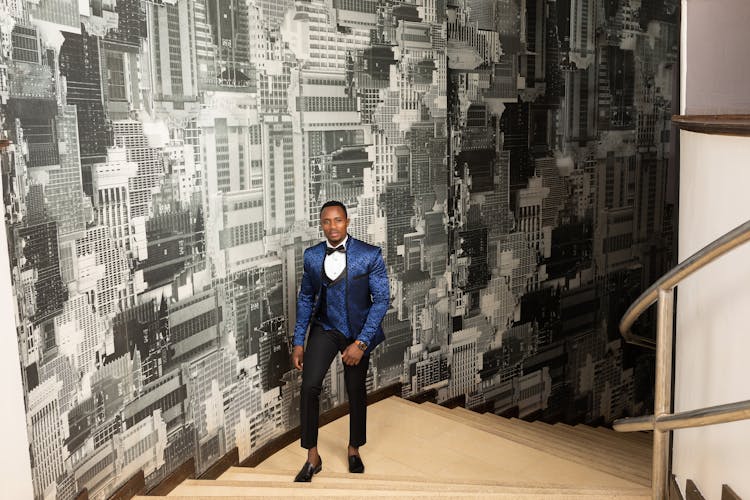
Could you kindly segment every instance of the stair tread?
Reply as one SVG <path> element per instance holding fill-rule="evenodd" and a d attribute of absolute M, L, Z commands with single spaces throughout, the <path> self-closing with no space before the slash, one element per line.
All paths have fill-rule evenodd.
<path fill-rule="evenodd" d="M 644 431 L 622 432 L 615 431 L 613 428 L 606 426 L 598 426 L 594 427 L 591 427 L 592 429 L 603 432 L 614 432 L 619 436 L 631 438 L 636 439 L 641 439 L 647 441 L 652 441 L 653 437 L 653 431 Z"/>
<path fill-rule="evenodd" d="M 325 470 L 315 478 L 334 479 L 344 481 L 358 481 L 364 478 L 368 480 L 397 483 L 401 481 L 405 483 L 463 485 L 490 487 L 510 484 L 510 482 L 487 479 L 483 480 L 458 477 L 449 477 L 441 476 L 441 480 L 436 482 L 434 479 L 420 476 L 391 475 L 366 473 L 354 475 L 350 473 Z M 294 477 L 298 470 L 261 469 L 246 467 L 231 467 L 218 479 L 223 479 L 231 474 L 234 478 L 240 475 L 276 478 L 280 477 L 287 478 Z M 515 485 L 531 486 L 533 484 L 524 485 L 516 480 Z"/>
<path fill-rule="evenodd" d="M 618 432 L 606 427 L 594 427 L 593 430 L 604 433 L 609 432 L 613 432 L 622 438 L 638 443 L 647 443 L 652 446 L 653 442 L 653 432 L 644 431 L 632 432 Z"/>
<path fill-rule="evenodd" d="M 420 489 L 420 485 L 414 485 L 410 488 L 398 487 L 385 489 L 378 483 L 369 484 L 364 478 L 356 487 L 345 485 L 330 485 L 317 482 L 318 476 L 310 483 L 278 482 L 251 483 L 240 481 L 214 480 L 186 480 L 173 490 L 167 497 L 192 496 L 197 495 L 215 496 L 261 494 L 269 494 L 281 496 L 306 496 L 311 493 L 322 495 L 350 495 L 355 491 L 357 496 L 387 496 L 400 495 L 425 497 L 467 495 L 491 497 L 514 495 L 518 496 L 535 495 L 564 495 L 572 498 L 584 496 L 630 497 L 639 498 L 647 497 L 648 493 L 647 489 L 588 489 L 584 488 L 526 487 L 508 486 L 501 488 L 491 488 L 464 490 L 459 489 L 438 491 Z"/>
<path fill-rule="evenodd" d="M 599 499 L 604 498 L 612 498 L 620 500 L 649 500 L 651 495 L 639 495 L 624 494 L 614 491 L 604 493 L 583 494 L 549 493 L 538 494 L 532 493 L 499 493 L 495 492 L 486 494 L 452 492 L 443 496 L 453 499 L 466 499 L 485 498 L 523 500 L 577 500 L 583 498 Z M 262 490 L 250 491 L 244 491 L 240 494 L 234 494 L 227 492 L 216 493 L 192 492 L 185 494 L 166 496 L 134 496 L 134 500 L 207 500 L 220 497 L 226 500 L 239 500 L 273 498 L 286 498 L 290 496 L 288 490 L 281 490 L 270 488 L 266 488 Z M 368 497 L 405 498 L 436 498 L 435 492 L 427 492 L 423 494 L 411 492 L 386 491 L 364 495 L 357 491 L 356 498 Z M 347 490 L 311 491 L 301 491 L 297 496 L 312 499 L 319 499 L 336 497 L 353 498 L 352 492 Z"/>
<path fill-rule="evenodd" d="M 387 487 L 392 489 L 417 490 L 488 491 L 494 491 L 508 486 L 504 485 L 475 484 L 456 482 L 439 482 L 433 483 L 422 481 L 405 481 L 376 479 L 370 478 L 363 474 L 356 478 L 344 478 L 327 476 L 324 471 L 315 476 L 314 483 L 331 487 L 349 487 L 354 489 L 374 487 L 380 488 Z M 272 477 L 264 476 L 256 478 L 251 474 L 239 472 L 226 472 L 218 480 L 244 482 L 250 484 L 269 485 L 280 484 L 285 485 L 289 484 L 294 485 L 300 484 L 291 482 L 297 472 Z"/>
<path fill-rule="evenodd" d="M 350 485 L 356 489 L 365 485 L 377 486 L 378 488 L 389 487 L 393 489 L 401 489 L 467 491 L 507 491 L 511 488 L 515 491 L 537 490 L 542 491 L 559 491 L 582 492 L 588 494 L 609 492 L 612 488 L 596 488 L 562 487 L 558 485 L 544 485 L 537 482 L 525 484 L 518 481 L 497 482 L 499 481 L 467 482 L 460 478 L 452 479 L 440 478 L 444 481 L 436 481 L 420 477 L 400 476 L 396 477 L 382 476 L 375 476 L 368 474 L 343 474 L 323 471 L 315 476 L 314 480 L 315 484 L 339 487 Z M 252 468 L 232 467 L 218 478 L 219 481 L 238 481 L 253 484 L 299 484 L 290 482 L 297 471 L 277 471 L 273 473 L 262 472 Z M 647 491 L 644 487 L 618 488 L 621 493 L 642 494 Z"/>

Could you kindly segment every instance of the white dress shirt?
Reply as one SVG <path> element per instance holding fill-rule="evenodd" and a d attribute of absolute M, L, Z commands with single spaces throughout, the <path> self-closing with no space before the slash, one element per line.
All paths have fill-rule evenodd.
<path fill-rule="evenodd" d="M 327 276 L 332 280 L 336 280 L 346 267 L 346 253 L 337 251 L 329 255 L 327 255 L 324 261 L 324 269 Z M 348 239 L 348 234 L 341 243 L 335 247 L 327 240 L 326 241 L 327 248 L 335 248 L 342 245 L 346 246 Z"/>

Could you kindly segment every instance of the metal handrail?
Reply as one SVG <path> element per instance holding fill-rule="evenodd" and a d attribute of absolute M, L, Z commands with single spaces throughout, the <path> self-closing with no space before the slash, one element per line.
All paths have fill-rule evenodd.
<path fill-rule="evenodd" d="M 695 427 L 750 419 L 750 400 L 697 409 L 674 414 L 670 413 L 672 396 L 671 380 L 672 376 L 672 342 L 674 302 L 674 290 L 681 281 L 728 252 L 750 240 L 750 220 L 710 243 L 668 272 L 644 292 L 629 308 L 621 320 L 619 328 L 626 342 L 656 349 L 656 362 L 654 408 L 654 415 L 616 420 L 613 426 L 619 432 L 653 430 L 652 496 L 655 500 L 667 498 L 668 484 L 667 475 L 668 471 L 670 431 L 674 429 Z M 639 316 L 654 303 L 658 304 L 656 340 L 633 334 L 630 329 Z"/>
<path fill-rule="evenodd" d="M 704 426 L 750 419 L 750 399 L 739 402 L 725 404 L 656 417 L 651 415 L 618 420 L 616 431 L 627 432 L 646 431 L 656 429 L 663 431 Z"/>
<path fill-rule="evenodd" d="M 750 240 L 750 221 L 747 221 L 704 247 L 679 264 L 658 280 L 639 296 L 622 317 L 619 325 L 619 329 L 626 342 L 646 347 L 655 348 L 655 341 L 649 338 L 633 334 L 630 329 L 639 316 L 658 300 L 658 289 L 666 290 L 673 289 L 683 280 L 709 263 L 738 246 Z"/>

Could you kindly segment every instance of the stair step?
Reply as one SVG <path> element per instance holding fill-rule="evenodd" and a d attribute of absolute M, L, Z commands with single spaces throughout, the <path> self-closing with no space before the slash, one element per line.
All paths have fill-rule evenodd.
<path fill-rule="evenodd" d="M 613 433 L 625 440 L 639 444 L 647 445 L 651 447 L 653 443 L 653 432 L 649 431 L 627 432 L 618 432 L 608 427 L 601 426 L 595 427 L 585 426 L 588 428 L 605 435 L 609 435 Z M 482 413 L 482 414 L 499 421 L 504 421 L 509 419 L 490 412 Z"/>
<path fill-rule="evenodd" d="M 569 430 L 569 426 L 555 425 L 551 425 L 540 421 L 536 421 L 531 424 L 554 435 L 561 440 L 568 443 L 572 446 L 576 446 L 589 452 L 595 454 L 602 454 L 609 457 L 622 459 L 627 464 L 639 463 L 643 460 L 650 460 L 651 453 L 645 453 L 643 449 L 628 449 L 615 442 L 595 440 L 585 433 L 581 435 L 578 431 Z"/>
<path fill-rule="evenodd" d="M 621 447 L 621 449 L 630 451 L 648 456 L 652 455 L 652 443 L 636 443 L 622 438 L 619 434 L 614 431 L 608 433 L 604 433 L 597 431 L 593 428 L 585 425 L 570 426 L 565 424 L 554 424 L 564 428 L 573 435 L 578 435 L 585 437 L 594 441 L 616 446 Z"/>
<path fill-rule="evenodd" d="M 625 464 L 607 457 L 596 457 L 584 451 L 579 450 L 566 443 L 561 443 L 553 439 L 546 433 L 532 427 L 525 428 L 517 422 L 478 414 L 486 422 L 471 422 L 476 426 L 485 431 L 551 455 L 557 456 L 563 459 L 625 480 L 640 485 L 650 487 L 650 472 L 642 468 L 636 468 L 637 464 Z M 460 423 L 468 423 L 463 415 L 448 409 L 428 403 L 424 403 L 425 408 Z"/>
<path fill-rule="evenodd" d="M 617 435 L 626 440 L 641 444 L 648 444 L 649 446 L 653 445 L 653 431 L 623 432 L 617 432 L 610 428 L 606 427 L 593 427 L 594 430 L 602 433 L 606 433 L 613 432 Z"/>
<path fill-rule="evenodd" d="M 476 488 L 489 488 L 510 486 L 518 486 L 529 487 L 533 484 L 522 484 L 518 482 L 511 483 L 494 480 L 484 480 L 440 477 L 440 480 L 417 476 L 408 476 L 373 474 L 369 473 L 363 474 L 356 474 L 329 471 L 324 469 L 321 473 L 315 476 L 315 482 L 327 484 L 341 484 L 356 483 L 365 480 L 371 483 L 381 483 L 385 485 L 398 484 L 420 485 L 429 487 L 433 485 L 440 487 L 466 486 L 470 489 Z M 247 467 L 231 467 L 217 479 L 225 480 L 262 481 L 291 481 L 298 471 L 292 470 L 260 469 Z"/>
<path fill-rule="evenodd" d="M 562 428 L 558 428 L 542 422 L 534 422 L 530 423 L 519 420 L 525 424 L 532 427 L 546 437 L 572 450 L 576 450 L 596 459 L 634 473 L 646 479 L 650 479 L 651 475 L 650 455 L 645 456 L 639 453 L 631 453 L 614 446 L 602 446 L 591 441 L 581 439 L 567 433 Z"/>
<path fill-rule="evenodd" d="M 603 464 L 611 464 L 618 473 L 624 469 L 629 470 L 642 479 L 646 479 L 648 475 L 647 469 L 641 466 L 640 460 L 633 462 L 632 457 L 625 455 L 621 461 L 612 461 L 613 455 L 609 452 L 601 456 L 601 452 L 589 449 L 582 449 L 578 441 L 567 439 L 562 431 L 549 432 L 545 433 L 543 428 L 535 428 L 533 424 L 516 419 L 510 420 L 494 415 L 475 414 L 471 416 L 463 410 L 464 416 L 480 424 L 499 426 L 507 432 L 517 435 L 525 436 L 539 445 L 540 438 L 545 446 L 549 446 L 551 442 L 562 446 L 562 451 L 569 452 L 575 451 L 578 456 L 584 456 L 589 458 L 598 457 L 598 461 Z M 612 473 L 612 469 L 607 469 Z"/>
<path fill-rule="evenodd" d="M 243 490 L 241 494 L 237 494 L 230 492 L 200 491 L 193 494 L 184 494 L 172 496 L 134 496 L 134 500 L 209 500 L 219 497 L 229 500 L 237 500 L 297 497 L 322 499 L 335 497 L 348 498 L 427 498 L 444 497 L 454 499 L 469 500 L 479 498 L 484 498 L 518 500 L 577 500 L 590 498 L 595 499 L 640 500 L 649 500 L 651 495 L 625 494 L 615 491 L 604 491 L 590 494 L 554 492 L 536 493 L 495 493 L 485 494 L 469 493 L 465 494 L 453 492 L 444 495 L 431 492 L 424 494 L 413 492 L 384 491 L 369 493 L 364 495 L 359 492 L 354 495 L 349 490 L 332 490 L 296 491 L 291 496 L 288 491 L 271 488 L 263 488 L 250 491 Z"/>
<path fill-rule="evenodd" d="M 610 493 L 612 489 L 600 489 L 546 487 L 530 484 L 513 483 L 475 484 L 464 482 L 460 479 L 449 482 L 443 482 L 417 477 L 392 477 L 382 476 L 374 477 L 368 474 L 357 475 L 337 473 L 330 473 L 325 470 L 315 476 L 313 481 L 317 486 L 337 489 L 346 488 L 357 490 L 365 490 L 378 489 L 390 491 L 398 490 L 409 491 L 451 492 L 464 493 L 488 492 L 503 493 L 513 492 L 530 493 L 565 492 L 571 494 L 588 495 Z M 249 468 L 233 467 L 220 477 L 219 481 L 241 482 L 254 486 L 271 486 L 276 485 L 297 487 L 304 486 L 291 482 L 296 471 L 278 471 L 274 474 L 258 473 Z M 644 488 L 620 488 L 620 494 L 640 495 L 647 494 L 648 490 Z"/>
<path fill-rule="evenodd" d="M 479 498 L 490 498 L 520 500 L 576 500 L 589 498 L 594 499 L 641 500 L 650 500 L 650 495 L 635 495 L 619 494 L 615 492 L 606 492 L 588 495 L 555 493 L 547 493 L 543 494 L 495 493 L 489 495 L 465 494 L 452 493 L 445 498 L 468 500 Z M 134 500 L 208 500 L 221 497 L 227 500 L 267 499 L 277 497 L 281 498 L 288 497 L 287 493 L 267 488 L 264 492 L 246 492 L 241 495 L 228 494 L 224 495 L 204 494 L 172 496 L 134 496 Z M 297 496 L 305 498 L 314 498 L 318 499 L 339 497 L 346 498 L 365 498 L 369 497 L 378 498 L 428 498 L 435 497 L 435 494 L 422 495 L 412 492 L 400 493 L 388 491 L 377 495 L 357 495 L 353 497 L 351 492 L 333 491 L 311 493 L 307 492 Z"/>
<path fill-rule="evenodd" d="M 493 414 L 481 414 L 482 418 L 489 422 L 508 427 L 509 422 L 516 431 L 538 437 L 540 436 L 539 432 L 544 432 L 542 436 L 552 440 L 572 449 L 576 449 L 589 455 L 601 457 L 606 461 L 615 458 L 619 458 L 621 462 L 644 478 L 650 475 L 649 463 L 651 459 L 651 452 L 645 453 L 641 451 L 621 448 L 616 445 L 604 445 L 600 441 L 578 439 L 568 431 L 571 427 L 560 423 L 560 427 L 552 426 L 543 422 L 528 422 L 518 419 L 509 420 Z"/>
<path fill-rule="evenodd" d="M 258 482 L 215 480 L 186 480 L 175 488 L 166 498 L 172 499 L 184 497 L 235 497 L 250 498 L 254 496 L 291 497 L 329 496 L 358 497 L 424 497 L 428 498 L 439 497 L 462 498 L 507 498 L 530 499 L 553 498 L 568 499 L 589 497 L 594 498 L 645 499 L 649 497 L 648 491 L 642 488 L 625 490 L 605 489 L 524 487 L 508 486 L 501 488 L 466 490 L 425 490 L 422 485 L 412 485 L 408 488 L 401 486 L 386 488 L 379 484 L 362 479 L 354 485 L 330 485 L 318 483 L 317 477 L 310 483 L 278 482 Z M 155 497 L 141 497 L 145 500 Z"/>
<path fill-rule="evenodd" d="M 550 433 L 552 439 L 556 439 L 567 447 L 573 447 L 595 456 L 602 456 L 605 461 L 617 460 L 618 466 L 627 470 L 631 470 L 645 478 L 650 477 L 650 469 L 637 465 L 644 461 L 650 461 L 651 454 L 638 450 L 622 449 L 615 443 L 605 445 L 598 441 L 593 441 L 586 440 L 582 442 L 570 434 L 567 429 L 573 429 L 568 426 L 557 428 L 541 422 L 535 422 L 530 424 L 539 427 L 542 431 Z M 493 425 L 497 421 L 463 408 L 455 408 L 450 411 L 457 413 L 474 422 Z M 513 425 L 529 424 L 520 420 L 510 420 Z M 585 443 L 585 449 L 581 446 Z"/>

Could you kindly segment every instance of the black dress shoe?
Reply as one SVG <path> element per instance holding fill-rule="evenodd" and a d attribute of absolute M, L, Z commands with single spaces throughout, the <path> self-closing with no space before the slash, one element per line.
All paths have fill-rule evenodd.
<path fill-rule="evenodd" d="M 349 467 L 349 473 L 364 473 L 364 465 L 362 461 L 360 456 L 356 455 L 351 455 L 348 457 Z"/>
<path fill-rule="evenodd" d="M 294 482 L 311 482 L 313 475 L 319 473 L 322 469 L 322 458 L 318 457 L 320 462 L 317 466 L 313 466 L 311 463 L 306 461 L 299 473 L 295 476 Z"/>

